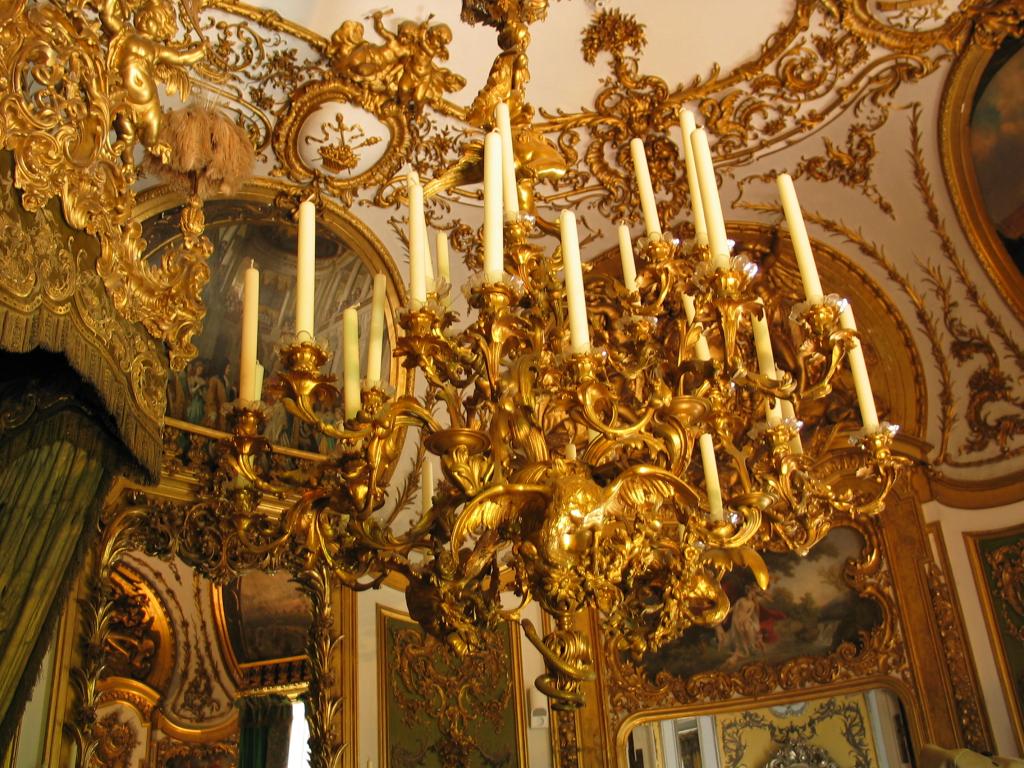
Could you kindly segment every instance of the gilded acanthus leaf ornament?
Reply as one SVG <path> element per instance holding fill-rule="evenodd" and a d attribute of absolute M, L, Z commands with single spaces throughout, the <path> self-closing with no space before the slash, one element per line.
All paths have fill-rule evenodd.
<path fill-rule="evenodd" d="M 173 365 L 181 368 L 194 353 L 190 340 L 205 313 L 198 296 L 205 279 L 205 251 L 185 248 L 177 261 L 154 266 L 138 260 L 142 249 L 139 225 L 133 221 L 136 144 L 160 159 L 169 157 L 169 149 L 160 136 L 161 111 L 157 87 L 185 95 L 191 85 L 186 67 L 202 59 L 206 45 L 174 41 L 179 26 L 174 4 L 169 0 L 146 0 L 129 8 L 116 0 L 106 0 L 96 10 L 87 2 L 39 3 L 18 0 L 10 17 L 0 26 L 0 80 L 11 85 L 0 93 L 0 144 L 16 157 L 15 185 L 23 191 L 22 205 L 36 211 L 53 197 L 59 197 L 69 225 L 98 236 L 102 249 L 96 268 L 117 310 L 130 322 L 141 322 L 152 336 L 168 344 Z M 193 216 L 192 225 L 201 226 L 201 220 Z"/>

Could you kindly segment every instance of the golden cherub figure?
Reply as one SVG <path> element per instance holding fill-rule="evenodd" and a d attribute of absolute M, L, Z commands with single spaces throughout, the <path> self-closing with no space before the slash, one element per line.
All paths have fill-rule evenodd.
<path fill-rule="evenodd" d="M 465 79 L 448 69 L 437 64 L 437 60 L 446 60 L 449 56 L 447 47 L 453 36 L 447 24 L 432 24 L 429 17 L 426 22 L 401 21 L 394 32 L 384 25 L 383 18 L 391 11 L 377 11 L 372 14 L 373 28 L 385 42 L 378 44 L 365 40 L 363 23 L 347 20 L 333 33 L 327 53 L 337 77 L 359 84 L 365 92 L 396 101 L 406 108 L 420 110 L 426 103 L 439 109 L 443 104 L 445 93 L 460 90 L 465 84 Z"/>
<path fill-rule="evenodd" d="M 167 163 L 172 149 L 160 139 L 161 110 L 157 83 L 163 81 L 169 93 L 180 92 L 184 98 L 189 88 L 188 76 L 182 67 L 200 62 L 205 54 L 205 43 L 184 48 L 173 47 L 170 41 L 178 29 L 174 9 L 167 0 L 143 0 L 134 11 L 133 24 L 128 24 L 128 15 L 123 0 L 100 0 L 99 13 L 104 30 L 111 35 L 109 58 L 113 69 L 119 74 L 124 95 L 118 107 L 114 125 L 121 147 L 122 159 L 126 165 L 133 165 L 134 144 L 137 140 L 150 152 Z"/>

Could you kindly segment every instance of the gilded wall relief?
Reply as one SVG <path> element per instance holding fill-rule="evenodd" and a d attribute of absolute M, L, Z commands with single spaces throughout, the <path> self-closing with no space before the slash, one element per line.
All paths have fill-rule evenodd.
<path fill-rule="evenodd" d="M 122 563 L 112 573 L 113 596 L 109 630 L 105 646 L 106 668 L 103 675 L 137 680 L 158 692 L 166 690 L 176 661 L 176 642 L 167 607 L 152 585 L 136 571 Z"/>
<path fill-rule="evenodd" d="M 137 725 L 128 720 L 123 719 L 121 712 L 113 711 L 102 716 L 94 726 L 97 742 L 96 754 L 104 768 L 130 768 L 134 754 L 140 744 L 140 736 Z"/>
<path fill-rule="evenodd" d="M 380 677 L 382 768 L 461 766 L 465 768 L 489 766 L 511 768 L 526 766 L 524 712 L 517 628 L 508 621 L 500 626 L 493 640 L 481 650 L 461 656 L 429 636 L 405 615 L 378 608 L 378 673 Z"/>
<path fill-rule="evenodd" d="M 228 740 L 212 743 L 192 743 L 167 739 L 162 739 L 156 743 L 153 760 L 150 764 L 151 768 L 235 768 L 238 759 L 237 750 L 237 740 Z"/>
<path fill-rule="evenodd" d="M 984 613 L 991 643 L 1018 744 L 1024 744 L 1024 525 L 1010 528 L 980 532 L 966 532 L 964 535 Z"/>

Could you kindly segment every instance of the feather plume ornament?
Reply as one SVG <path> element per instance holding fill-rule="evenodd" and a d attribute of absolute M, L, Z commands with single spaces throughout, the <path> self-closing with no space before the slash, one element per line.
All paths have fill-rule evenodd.
<path fill-rule="evenodd" d="M 170 185 L 188 194 L 196 194 L 203 199 L 216 195 L 230 194 L 238 189 L 251 174 L 255 159 L 255 149 L 245 130 L 217 109 L 195 105 L 165 113 L 161 121 L 161 139 L 171 147 L 171 155 L 166 164 L 154 156 L 147 156 L 144 165 L 145 172 L 160 176 Z"/>

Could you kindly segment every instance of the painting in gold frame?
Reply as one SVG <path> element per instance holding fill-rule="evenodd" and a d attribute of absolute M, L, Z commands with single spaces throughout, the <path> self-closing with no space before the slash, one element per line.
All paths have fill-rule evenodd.
<path fill-rule="evenodd" d="M 1001 682 L 1013 725 L 1018 748 L 1024 748 L 1024 523 L 1016 526 L 979 532 L 965 532 L 964 537 Z"/>
<path fill-rule="evenodd" d="M 735 672 L 752 663 L 779 665 L 797 657 L 829 655 L 845 645 L 861 650 L 864 638 L 882 623 L 882 608 L 876 601 L 861 595 L 848 583 L 844 573 L 846 564 L 857 559 L 865 546 L 864 537 L 852 527 L 836 527 L 804 557 L 791 553 L 764 553 L 772 578 L 767 590 L 759 588 L 749 571 L 739 570 L 729 573 L 722 583 L 733 605 L 724 623 L 713 628 L 693 627 L 659 651 L 648 655 L 643 666 L 653 683 L 662 672 L 682 678 L 713 671 Z"/>
<path fill-rule="evenodd" d="M 974 250 L 1009 304 L 1020 314 L 1024 312 L 1024 274 L 1010 255 L 1005 241 L 987 208 L 977 172 L 973 118 L 978 99 L 1000 64 L 1000 55 L 1015 53 L 1004 47 L 1003 53 L 975 39 L 957 59 L 944 88 L 939 125 L 941 156 L 944 174 L 958 218 Z M 1007 128 L 1000 119 L 999 135 L 1003 135 Z M 1011 36 L 1005 45 L 1014 46 L 1014 40 Z"/>
<path fill-rule="evenodd" d="M 857 595 L 878 604 L 880 622 L 861 633 L 858 644 L 841 643 L 836 649 L 825 648 L 817 654 L 805 653 L 782 660 L 750 659 L 732 668 L 711 669 L 686 677 L 677 677 L 664 671 L 652 677 L 642 666 L 632 664 L 608 642 L 602 643 L 601 654 L 610 706 L 606 714 L 608 732 L 614 735 L 614 749 L 620 754 L 624 753 L 626 735 L 635 723 L 664 717 L 667 713 L 680 717 L 728 711 L 736 708 L 743 699 L 755 699 L 762 704 L 784 703 L 806 699 L 812 687 L 831 695 L 877 686 L 891 690 L 907 707 L 908 727 L 914 739 L 923 738 L 924 731 L 916 691 L 908 682 L 910 674 L 905 641 L 897 618 L 898 611 L 878 520 L 845 521 L 837 528 L 849 528 L 863 543 L 855 557 L 844 560 L 846 547 L 842 547 L 830 557 L 840 567 L 843 579 Z"/>
<path fill-rule="evenodd" d="M 482 652 L 458 656 L 449 648 L 428 635 L 404 613 L 377 606 L 377 619 L 380 755 L 381 768 L 439 768 L 454 764 L 485 768 L 528 768 L 525 725 L 519 630 L 513 622 L 504 622 Z"/>

